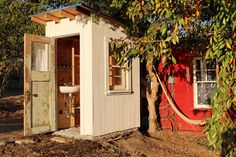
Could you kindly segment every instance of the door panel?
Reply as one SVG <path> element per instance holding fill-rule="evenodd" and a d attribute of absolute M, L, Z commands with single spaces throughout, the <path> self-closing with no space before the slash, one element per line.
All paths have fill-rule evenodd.
<path fill-rule="evenodd" d="M 39 133 L 43 133 L 53 131 L 56 129 L 56 122 L 55 113 L 56 109 L 55 104 L 55 49 L 55 43 L 54 39 L 36 35 L 25 34 L 24 38 L 25 42 L 24 49 L 25 49 L 24 56 L 24 91 L 25 101 L 24 106 L 25 104 L 24 111 L 24 135 L 30 135 Z"/>
<path fill-rule="evenodd" d="M 46 72 L 35 71 L 31 71 L 31 79 L 35 81 L 50 81 L 50 73 Z"/>
<path fill-rule="evenodd" d="M 31 107 L 32 123 L 32 127 L 38 127 L 50 125 L 50 118 L 49 103 L 48 105 L 49 99 L 49 90 L 48 92 L 49 86 L 49 82 L 45 82 L 39 81 L 41 82 L 32 82 L 32 92 L 38 94 L 32 95 L 31 100 Z M 41 92 L 42 91 L 44 92 Z"/>

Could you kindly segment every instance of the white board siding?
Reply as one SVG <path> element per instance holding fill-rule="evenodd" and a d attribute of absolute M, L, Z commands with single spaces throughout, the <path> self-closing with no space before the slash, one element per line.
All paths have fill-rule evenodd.
<path fill-rule="evenodd" d="M 56 24 L 53 22 L 48 22 L 46 28 L 46 36 L 58 38 L 67 36 L 80 35 L 80 102 L 81 106 L 80 123 L 80 131 L 81 135 L 89 135 L 96 136 L 118 131 L 139 127 L 140 125 L 140 84 L 139 61 L 137 58 L 133 63 L 132 74 L 132 91 L 135 93 L 122 95 L 105 95 L 105 64 L 104 47 L 105 37 L 118 38 L 126 36 L 122 32 L 122 28 L 113 31 L 110 24 L 101 20 L 99 24 L 93 23 L 81 15 L 76 18 L 77 20 L 62 19 L 60 23 Z"/>
<path fill-rule="evenodd" d="M 92 30 L 92 22 L 87 20 L 82 14 L 81 16 L 77 16 L 76 20 L 74 20 L 70 21 L 67 17 L 66 19 L 62 19 L 60 23 L 56 24 L 54 23 L 56 22 L 48 22 L 46 28 L 46 36 L 49 37 L 53 37 L 58 38 L 67 36 L 80 35 L 80 74 L 80 102 L 81 106 L 80 111 L 81 112 L 80 117 L 80 131 L 81 135 L 92 135 L 93 133 L 93 101 L 92 82 L 93 84 L 92 77 Z"/>
<path fill-rule="evenodd" d="M 99 24 L 93 23 L 92 26 L 93 55 L 93 97 L 94 101 L 93 106 L 94 110 L 93 111 L 94 117 L 93 122 L 93 135 L 96 136 L 118 131 L 139 127 L 140 125 L 140 87 L 139 60 L 137 59 L 133 62 L 132 75 L 132 88 L 133 94 L 120 94 L 106 95 L 105 92 L 105 63 L 105 55 L 104 57 L 105 51 L 104 43 L 106 37 L 114 38 L 118 38 L 126 36 L 122 32 L 122 27 L 116 30 L 112 30 L 110 24 L 100 20 Z"/>

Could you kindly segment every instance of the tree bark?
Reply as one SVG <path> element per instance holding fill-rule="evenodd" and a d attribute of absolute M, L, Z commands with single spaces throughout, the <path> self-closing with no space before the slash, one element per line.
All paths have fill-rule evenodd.
<path fill-rule="evenodd" d="M 148 71 L 148 75 L 152 82 L 152 84 L 150 88 L 146 87 L 146 95 L 148 103 L 149 119 L 148 117 L 149 123 L 148 134 L 151 136 L 155 136 L 157 132 L 159 127 L 158 126 L 157 119 L 156 106 L 157 94 L 159 86 L 159 84 L 156 77 L 155 73 L 153 71 L 153 63 L 154 62 L 150 61 L 146 63 L 146 70 Z"/>

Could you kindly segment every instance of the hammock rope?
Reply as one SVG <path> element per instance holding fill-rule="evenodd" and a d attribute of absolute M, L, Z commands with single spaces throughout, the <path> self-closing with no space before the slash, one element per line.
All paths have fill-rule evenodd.
<path fill-rule="evenodd" d="M 153 67 L 153 68 L 155 72 L 156 78 L 157 76 L 158 81 L 160 84 L 166 98 L 172 108 L 176 114 L 180 117 L 186 122 L 190 124 L 197 125 L 201 125 L 201 126 L 206 124 L 206 120 L 194 120 L 189 118 L 181 112 L 179 110 L 175 105 L 174 103 L 167 93 L 167 91 L 163 85 L 157 72 L 154 66 Z"/>

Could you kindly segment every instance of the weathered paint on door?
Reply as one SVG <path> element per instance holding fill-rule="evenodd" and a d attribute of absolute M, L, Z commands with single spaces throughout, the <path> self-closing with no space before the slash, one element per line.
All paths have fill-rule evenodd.
<path fill-rule="evenodd" d="M 48 132 L 55 131 L 56 127 L 56 120 L 55 115 L 56 109 L 55 102 L 56 104 L 55 89 L 55 40 L 51 38 L 35 35 L 25 34 L 24 39 L 24 100 L 25 98 L 24 107 L 24 135 L 29 135 Z"/>

